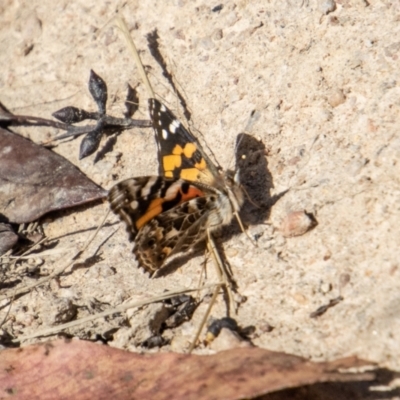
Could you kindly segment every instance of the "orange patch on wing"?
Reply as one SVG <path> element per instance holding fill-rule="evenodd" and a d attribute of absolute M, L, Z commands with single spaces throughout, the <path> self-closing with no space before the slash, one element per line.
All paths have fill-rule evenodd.
<path fill-rule="evenodd" d="M 192 181 L 196 181 L 198 179 L 199 171 L 197 168 L 189 168 L 185 169 L 182 169 L 180 173 L 180 178 L 186 180 Z"/>
<path fill-rule="evenodd" d="M 204 192 L 199 189 L 195 187 L 191 186 L 186 194 L 181 192 L 182 194 L 182 198 L 181 203 L 185 202 L 197 197 L 202 197 L 204 196 Z"/>
<path fill-rule="evenodd" d="M 165 247 L 162 251 L 166 256 L 166 257 L 171 253 L 172 249 L 173 248 L 167 247 Z"/>
<path fill-rule="evenodd" d="M 148 209 L 145 214 L 142 215 L 136 222 L 136 228 L 139 229 L 156 216 L 162 213 L 162 204 L 164 200 L 160 198 L 158 198 L 153 200 L 150 204 Z"/>
<path fill-rule="evenodd" d="M 176 145 L 173 150 L 172 153 L 174 155 L 181 155 L 183 153 L 183 149 L 180 145 Z"/>
<path fill-rule="evenodd" d="M 184 148 L 183 150 L 183 154 L 188 158 L 190 158 L 192 157 L 194 153 L 197 149 L 196 145 L 193 143 L 187 143 Z"/>
<path fill-rule="evenodd" d="M 154 199 L 150 204 L 148 208 L 144 214 L 136 222 L 136 227 L 138 230 L 148 222 L 155 217 L 163 212 L 162 204 L 167 200 L 172 200 L 176 195 L 178 191 L 181 193 L 181 199 L 179 203 L 180 204 L 184 202 L 188 201 L 196 197 L 204 197 L 204 192 L 197 188 L 192 186 L 190 186 L 187 193 L 182 193 L 180 186 L 175 192 L 172 196 L 170 195 L 167 199 L 159 198 Z"/>
<path fill-rule="evenodd" d="M 202 170 L 206 169 L 207 165 L 205 160 L 203 157 L 200 162 L 195 164 L 195 167 L 200 170 Z"/>
<path fill-rule="evenodd" d="M 179 144 L 175 146 L 171 153 L 174 155 L 183 155 L 188 158 L 191 158 L 196 150 L 197 150 L 197 146 L 193 143 L 186 143 L 183 149 Z"/>
<path fill-rule="evenodd" d="M 182 160 L 182 159 L 180 155 L 168 155 L 163 157 L 163 165 L 164 171 L 172 171 L 176 168 L 178 168 L 181 166 Z"/>

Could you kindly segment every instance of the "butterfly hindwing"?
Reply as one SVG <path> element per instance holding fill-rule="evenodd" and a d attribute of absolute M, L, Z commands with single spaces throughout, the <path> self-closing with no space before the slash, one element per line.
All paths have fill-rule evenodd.
<path fill-rule="evenodd" d="M 139 231 L 135 241 L 134 253 L 140 265 L 152 274 L 159 269 L 163 267 L 167 258 L 179 253 L 190 251 L 194 244 L 205 238 L 208 217 L 210 212 L 214 207 L 214 203 L 215 199 L 211 195 L 206 197 L 199 197 L 183 203 L 155 217 L 150 221 Z"/>

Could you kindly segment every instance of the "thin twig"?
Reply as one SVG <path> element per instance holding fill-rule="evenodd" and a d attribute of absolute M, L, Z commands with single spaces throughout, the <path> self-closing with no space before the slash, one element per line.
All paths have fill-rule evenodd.
<path fill-rule="evenodd" d="M 135 45 L 131 37 L 128 29 L 126 23 L 122 17 L 116 17 L 116 22 L 118 27 L 121 31 L 124 36 L 127 43 L 130 49 L 132 55 L 134 59 L 140 75 L 145 85 L 150 97 L 155 99 L 155 95 L 149 80 L 145 71 L 139 55 Z"/>
<path fill-rule="evenodd" d="M 190 354 L 194 349 L 196 345 L 204 326 L 211 312 L 211 310 L 216 300 L 216 298 L 222 285 L 218 284 L 215 289 L 207 309 L 198 328 L 195 336 L 189 348 L 188 353 Z"/>
<path fill-rule="evenodd" d="M 9 113 L 7 115 L 0 114 L 0 122 L 4 121 L 6 123 L 13 126 L 43 126 L 52 127 L 67 131 L 67 133 L 59 135 L 41 144 L 45 145 L 55 141 L 70 137 L 76 137 L 91 132 L 97 125 L 76 126 L 44 118 L 22 115 L 16 115 Z M 144 128 L 151 127 L 152 125 L 150 120 L 140 120 L 128 118 L 118 118 L 107 115 L 105 115 L 103 119 L 103 129 L 113 129 L 126 130 L 134 128 Z"/>

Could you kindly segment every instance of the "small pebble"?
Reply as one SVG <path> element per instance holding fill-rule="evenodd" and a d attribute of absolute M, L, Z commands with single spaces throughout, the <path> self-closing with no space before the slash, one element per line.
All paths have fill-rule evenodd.
<path fill-rule="evenodd" d="M 27 261 L 28 265 L 33 267 L 37 267 L 43 264 L 44 262 L 44 260 L 40 258 L 29 258 Z"/>
<path fill-rule="evenodd" d="M 314 225 L 314 221 L 310 217 L 308 214 L 303 211 L 293 211 L 288 213 L 281 223 L 280 227 L 279 229 L 284 237 L 288 238 L 296 236 L 300 236 L 304 234 Z"/>
<path fill-rule="evenodd" d="M 210 348 L 213 350 L 218 352 L 221 351 L 239 347 L 251 347 L 251 343 L 247 341 L 242 339 L 237 333 L 226 328 L 222 328 L 217 338 L 211 343 Z"/>
<path fill-rule="evenodd" d="M 303 305 L 308 303 L 308 299 L 302 294 L 298 292 L 297 292 L 292 295 L 292 296 L 295 301 L 299 304 L 301 304 Z"/>
<path fill-rule="evenodd" d="M 336 5 L 335 1 L 331 0 L 323 0 L 319 2 L 319 10 L 325 15 L 326 15 L 336 10 Z"/>
<path fill-rule="evenodd" d="M 38 39 L 41 36 L 42 32 L 42 21 L 34 14 L 32 14 L 27 18 L 26 19 L 21 27 L 21 35 L 25 42 L 26 41 L 30 41 Z"/>
<path fill-rule="evenodd" d="M 336 89 L 331 92 L 328 97 L 328 102 L 331 106 L 332 107 L 336 107 L 345 102 L 346 98 L 342 90 L 338 89 Z"/>
<path fill-rule="evenodd" d="M 259 328 L 261 332 L 266 333 L 272 332 L 274 329 L 274 327 L 270 324 L 268 322 L 264 322 Z"/>
<path fill-rule="evenodd" d="M 339 278 L 339 284 L 340 288 L 342 288 L 344 287 L 350 282 L 351 278 L 350 274 L 346 273 L 342 273 Z"/>
<path fill-rule="evenodd" d="M 221 40 L 223 37 L 223 31 L 220 29 L 216 29 L 212 35 L 212 39 L 215 40 Z"/>
<path fill-rule="evenodd" d="M 331 292 L 332 286 L 330 283 L 325 282 L 323 283 L 322 283 L 320 287 L 320 291 L 325 294 L 329 292 L 330 290 Z"/>
<path fill-rule="evenodd" d="M 238 254 L 238 250 L 233 248 L 229 248 L 226 250 L 226 254 L 228 258 L 234 257 Z"/>

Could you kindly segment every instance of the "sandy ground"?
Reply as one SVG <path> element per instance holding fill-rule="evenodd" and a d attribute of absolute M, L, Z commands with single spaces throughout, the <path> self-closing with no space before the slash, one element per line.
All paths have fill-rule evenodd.
<path fill-rule="evenodd" d="M 243 183 L 261 208 L 246 204 L 243 218 L 258 239 L 256 248 L 238 228 L 220 237 L 241 294 L 248 299 L 240 307 L 237 321 L 242 326 L 256 326 L 253 344 L 273 350 L 283 351 L 316 360 L 329 360 L 354 354 L 394 370 L 400 370 L 400 237 L 399 233 L 400 209 L 399 165 L 400 145 L 397 122 L 400 115 L 400 5 L 399 1 L 359 0 L 322 1 L 310 0 L 224 2 L 221 11 L 213 10 L 218 2 L 176 0 L 172 2 L 155 1 L 25 1 L 3 0 L 0 5 L 0 100 L 14 113 L 50 117 L 51 113 L 68 105 L 96 110 L 86 86 L 91 68 L 106 80 L 109 94 L 108 113 L 122 117 L 127 82 L 134 86 L 141 82 L 123 39 L 111 21 L 118 11 L 125 17 L 156 92 L 184 119 L 176 94 L 148 49 L 146 35 L 157 30 L 161 53 L 192 114 L 189 125 L 200 134 L 224 168 L 234 168 L 236 136 L 244 130 L 255 139 L 243 165 Z M 148 295 L 197 285 L 205 255 L 201 254 L 186 261 L 174 273 L 152 280 L 136 266 L 124 227 L 111 215 L 108 220 L 114 223 L 102 228 L 89 250 L 88 260 L 60 278 L 14 301 L 9 324 L 3 328 L 18 336 L 55 323 L 62 309 L 78 305 L 78 318 Z M 78 161 L 79 139 L 61 144 L 54 150 L 67 158 L 106 190 L 121 179 L 157 173 L 156 149 L 151 130 L 142 129 L 121 133 L 111 151 L 96 163 L 93 156 Z M 51 238 L 59 238 L 58 249 L 84 244 L 109 207 L 105 204 L 58 213 L 42 219 L 43 230 Z M 136 350 L 135 323 L 150 316 L 151 309 L 128 313 L 128 318 L 108 318 L 71 331 L 74 335 L 92 339 L 113 330 L 115 346 Z M 299 210 L 313 215 L 318 226 L 302 235 L 289 238 L 281 223 Z M 204 301 L 191 321 L 174 330 L 171 350 L 184 351 L 208 305 Z M 55 134 L 54 128 L 28 129 L 22 132 L 37 143 Z M 310 318 L 310 313 L 341 295 L 344 300 L 318 318 Z M 46 275 L 61 263 L 59 255 L 44 259 L 39 271 Z M 136 117 L 147 118 L 147 95 L 142 84 L 138 86 L 141 106 Z M 215 318 L 226 315 L 222 297 L 211 313 Z M 208 282 L 215 282 L 212 266 L 208 266 Z M 23 283 L 31 283 L 34 278 L 25 276 Z"/>

